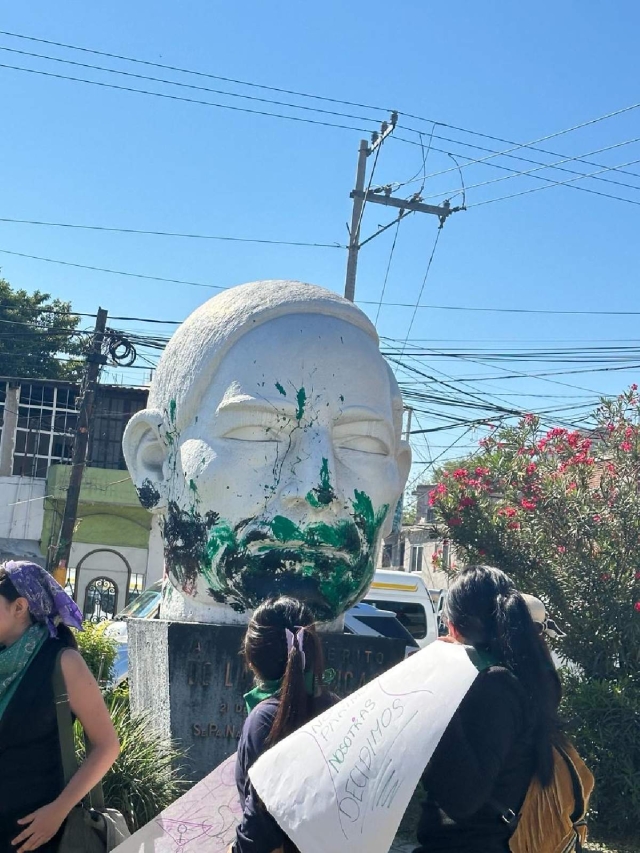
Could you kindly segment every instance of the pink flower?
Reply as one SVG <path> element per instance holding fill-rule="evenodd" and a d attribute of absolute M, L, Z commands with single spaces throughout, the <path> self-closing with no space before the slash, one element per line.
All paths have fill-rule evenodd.
<path fill-rule="evenodd" d="M 615 425 L 612 423 L 608 423 L 606 429 L 607 427 L 608 432 L 611 433 L 615 431 Z"/>
<path fill-rule="evenodd" d="M 633 391 L 637 391 L 638 389 L 638 385 L 637 383 L 633 383 L 631 386 L 631 390 Z"/>
<path fill-rule="evenodd" d="M 458 469 L 452 473 L 455 480 L 462 480 L 466 479 L 468 475 L 468 471 L 465 469 Z"/>
<path fill-rule="evenodd" d="M 567 438 L 567 442 L 569 446 L 573 448 L 577 447 L 580 437 L 579 432 L 575 431 L 570 433 Z"/>
<path fill-rule="evenodd" d="M 593 517 L 593 521 L 598 524 L 601 520 L 601 516 L 599 514 L 595 514 Z"/>
<path fill-rule="evenodd" d="M 462 509 L 474 506 L 476 501 L 470 497 L 465 497 L 461 500 L 458 509 Z"/>
<path fill-rule="evenodd" d="M 459 526 L 462 524 L 462 520 L 458 517 L 452 517 L 448 522 L 450 526 Z"/>
<path fill-rule="evenodd" d="M 600 575 L 602 581 L 609 581 L 611 578 L 610 574 L 606 573 L 604 573 Z"/>
<path fill-rule="evenodd" d="M 529 424 L 535 421 L 535 416 L 532 414 L 526 414 L 524 418 L 525 423 Z"/>
<path fill-rule="evenodd" d="M 482 549 L 478 549 L 478 552 L 479 556 L 486 556 L 486 551 Z"/>
<path fill-rule="evenodd" d="M 550 439 L 563 437 L 567 434 L 567 430 L 562 428 L 554 428 L 548 432 L 546 437 Z"/>
<path fill-rule="evenodd" d="M 536 464 L 532 462 L 527 466 L 526 471 L 527 476 L 532 476 L 536 470 L 537 468 Z"/>
<path fill-rule="evenodd" d="M 521 505 L 523 509 L 528 510 L 534 510 L 537 506 L 536 502 L 528 499 L 522 499 L 521 501 Z"/>
<path fill-rule="evenodd" d="M 490 472 L 489 473 L 489 468 L 483 467 L 477 467 L 475 470 L 476 475 L 481 476 L 487 476 Z"/>
<path fill-rule="evenodd" d="M 638 612 L 640 612 L 640 601 L 637 601 L 634 606 L 634 609 Z"/>
<path fill-rule="evenodd" d="M 557 550 L 558 550 L 559 553 L 565 553 L 566 551 L 566 547 L 564 546 L 558 546 Z"/>
<path fill-rule="evenodd" d="M 630 452 L 632 449 L 632 445 L 629 441 L 625 441 L 620 444 L 620 449 L 625 452 Z"/>
<path fill-rule="evenodd" d="M 510 529 L 514 529 L 515 530 L 520 529 L 520 523 L 518 522 L 512 522 L 508 524 L 508 528 Z"/>
<path fill-rule="evenodd" d="M 510 518 L 514 517 L 517 513 L 516 509 L 512 507 L 506 507 L 498 510 L 498 515 L 502 515 Z"/>
<path fill-rule="evenodd" d="M 636 572 L 635 575 L 635 579 L 640 581 L 640 572 Z"/>

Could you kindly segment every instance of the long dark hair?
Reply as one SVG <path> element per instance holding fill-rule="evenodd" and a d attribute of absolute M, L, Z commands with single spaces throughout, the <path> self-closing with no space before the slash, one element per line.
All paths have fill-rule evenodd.
<path fill-rule="evenodd" d="M 509 577 L 499 569 L 486 566 L 470 566 L 462 571 L 449 590 L 445 607 L 445 615 L 468 644 L 487 654 L 498 664 L 505 666 L 516 676 L 526 695 L 528 712 L 532 723 L 536 756 L 536 774 L 544 786 L 551 781 L 553 763 L 552 746 L 563 741 L 558 715 L 558 708 L 561 697 L 561 684 L 546 643 L 535 625 L 525 602 Z"/>
<path fill-rule="evenodd" d="M 18 592 L 9 575 L 4 568 L 0 565 L 0 595 L 10 603 L 15 602 L 18 598 L 23 597 Z M 78 648 L 75 637 L 70 628 L 63 624 L 57 625 L 57 637 L 63 646 L 77 650 Z M 32 622 L 36 622 L 35 621 L 31 615 Z"/>
<path fill-rule="evenodd" d="M 288 735 L 316 715 L 319 709 L 317 701 L 323 694 L 322 680 L 324 671 L 324 662 L 321 642 L 316 632 L 313 613 L 305 604 L 293 598 L 284 596 L 266 601 L 256 609 L 249 623 L 245 637 L 243 650 L 246 662 L 260 681 L 265 682 L 282 681 L 279 705 L 275 720 L 267 741 L 267 745 L 272 745 Z M 292 649 L 288 650 L 286 631 L 290 631 L 294 638 Z M 305 629 L 301 648 L 297 636 L 301 627 Z"/>

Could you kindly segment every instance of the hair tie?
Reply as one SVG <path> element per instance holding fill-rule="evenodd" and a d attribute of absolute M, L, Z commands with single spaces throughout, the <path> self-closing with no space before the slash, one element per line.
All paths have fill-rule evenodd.
<path fill-rule="evenodd" d="M 305 627 L 300 627 L 296 634 L 285 627 L 285 633 L 287 644 L 287 654 L 290 655 L 294 647 L 299 651 L 301 655 L 302 666 L 303 672 L 306 664 L 306 659 L 303 647 L 304 643 Z"/>

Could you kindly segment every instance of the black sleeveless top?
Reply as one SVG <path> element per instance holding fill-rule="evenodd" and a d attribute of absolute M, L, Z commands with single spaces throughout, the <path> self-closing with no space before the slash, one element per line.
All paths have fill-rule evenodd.
<path fill-rule="evenodd" d="M 9 843 L 23 830 L 15 822 L 56 799 L 64 787 L 63 774 L 52 680 L 56 657 L 63 646 L 57 639 L 47 639 L 25 673 L 0 722 L 0 853 L 15 853 L 16 848 Z M 38 848 L 39 853 L 55 851 L 57 844 L 51 842 Z"/>

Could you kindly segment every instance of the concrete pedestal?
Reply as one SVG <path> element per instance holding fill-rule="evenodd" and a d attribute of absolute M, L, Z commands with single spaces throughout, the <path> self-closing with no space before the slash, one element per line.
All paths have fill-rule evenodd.
<path fill-rule="evenodd" d="M 240 650 L 246 628 L 242 626 L 130 619 L 128 623 L 129 671 L 132 709 L 149 713 L 151 726 L 160 734 L 174 738 L 188 752 L 184 770 L 191 781 L 199 781 L 235 750 L 246 713 L 243 696 L 253 685 L 251 674 L 245 669 Z M 330 689 L 342 697 L 354 691 L 404 658 L 405 641 L 341 634 L 322 634 L 327 667 L 336 671 Z"/>

